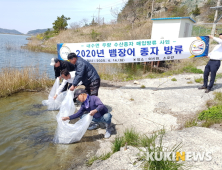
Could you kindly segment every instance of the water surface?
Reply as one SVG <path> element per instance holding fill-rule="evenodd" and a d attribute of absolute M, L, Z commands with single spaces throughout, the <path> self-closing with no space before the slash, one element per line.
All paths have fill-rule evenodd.
<path fill-rule="evenodd" d="M 78 143 L 67 145 L 62 145 L 51 143 L 57 126 L 56 115 L 59 111 L 46 111 L 47 108 L 41 105 L 42 100 L 47 99 L 48 93 L 44 92 L 32 93 L 34 92 L 23 92 L 14 94 L 6 98 L 0 98 L 0 157 L 0 169 L 12 170 L 19 169 L 19 170 L 28 169 L 36 170 L 43 169 L 66 169 L 70 167 L 74 168 L 78 165 L 82 165 L 85 161 L 87 156 L 93 156 L 98 147 L 97 139 L 102 138 L 102 135 L 98 135 L 96 131 L 87 131 L 82 140 Z M 56 58 L 57 54 L 53 54 L 38 52 L 34 52 L 23 49 L 20 47 L 28 43 L 27 36 L 19 35 L 14 35 L 0 34 L 0 69 L 6 67 L 11 67 L 20 69 L 29 66 L 38 68 L 40 72 L 46 72 L 50 78 L 54 78 L 54 70 L 52 66 L 50 66 L 51 58 Z"/>
<path fill-rule="evenodd" d="M 0 99 L 0 134 L 1 138 L 0 143 L 0 165 L 1 169 L 13 170 L 16 169 L 30 169 L 34 170 L 45 169 L 68 169 L 72 164 L 72 167 L 83 164 L 87 158 L 86 156 L 93 156 L 98 148 L 98 143 L 95 141 L 103 137 L 102 135 L 98 135 L 96 131 L 88 131 L 80 142 L 68 145 L 56 144 L 52 142 L 53 137 L 57 126 L 56 115 L 59 111 L 47 111 L 45 106 L 41 106 L 41 101 L 47 98 L 47 94 L 40 92 L 37 93 L 27 92 L 17 93 L 10 97 Z"/>
<path fill-rule="evenodd" d="M 0 69 L 4 67 L 9 67 L 22 68 L 26 66 L 36 67 L 39 68 L 40 73 L 42 72 L 46 72 L 49 76 L 50 78 L 54 79 L 55 75 L 53 66 L 50 65 L 51 61 L 51 58 L 58 58 L 57 54 L 53 54 L 40 52 L 35 52 L 24 49 L 21 49 L 21 46 L 23 46 L 28 43 L 28 39 L 27 41 L 28 36 L 20 35 L 0 34 L 0 54 L 1 58 L 0 63 Z M 95 63 L 94 66 L 99 73 L 101 73 L 114 74 L 122 71 L 119 64 L 99 64 Z"/>
<path fill-rule="evenodd" d="M 54 70 L 52 66 L 50 66 L 51 58 L 56 58 L 57 56 L 56 54 L 52 54 L 39 52 L 35 52 L 24 49 L 21 49 L 21 45 L 22 46 L 28 43 L 28 39 L 27 41 L 28 36 L 20 35 L 19 35 L 0 34 L 0 58 L 1 56 L 0 65 L 0 69 L 4 67 L 7 67 L 22 68 L 26 66 L 37 67 L 39 68 L 40 72 L 46 72 L 49 76 L 50 78 L 54 78 Z"/>

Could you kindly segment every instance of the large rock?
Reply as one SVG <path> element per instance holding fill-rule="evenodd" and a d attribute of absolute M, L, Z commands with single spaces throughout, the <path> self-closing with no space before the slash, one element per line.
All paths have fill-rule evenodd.
<path fill-rule="evenodd" d="M 87 169 L 94 170 L 106 170 L 104 169 L 111 170 L 121 170 L 125 169 L 130 170 L 137 170 L 141 169 L 142 170 L 141 165 L 142 162 L 137 159 L 138 158 L 137 153 L 139 153 L 139 151 L 137 148 L 130 146 L 128 146 L 126 151 L 123 147 L 119 152 L 114 153 L 109 159 L 102 161 L 95 161 L 91 167 Z"/>
<path fill-rule="evenodd" d="M 194 162 L 196 161 L 190 161 L 192 162 L 185 161 L 185 165 L 188 166 L 192 166 L 188 169 L 195 170 L 221 170 L 222 168 L 222 158 L 221 153 L 222 147 L 221 143 L 222 139 L 222 132 L 217 130 L 207 128 L 199 127 L 193 127 L 191 128 L 187 128 L 179 131 L 175 131 L 169 132 L 164 136 L 163 141 L 163 145 L 170 148 L 176 144 L 182 143 L 181 151 L 188 152 L 211 152 L 212 154 L 212 160 L 208 162 L 207 161 L 199 162 L 201 161 Z"/>

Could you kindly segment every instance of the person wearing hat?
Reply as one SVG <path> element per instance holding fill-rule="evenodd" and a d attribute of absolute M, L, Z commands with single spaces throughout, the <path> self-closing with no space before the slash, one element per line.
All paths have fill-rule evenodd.
<path fill-rule="evenodd" d="M 60 72 L 65 69 L 69 71 L 69 72 L 71 71 L 75 71 L 75 66 L 69 62 L 64 60 L 60 60 L 57 58 L 52 58 L 51 61 L 50 65 L 53 66 L 54 66 L 55 78 L 56 79 L 57 77 L 61 78 Z M 67 82 L 66 84 L 62 90 L 62 91 L 66 91 L 68 87 L 68 84 Z M 71 86 L 71 85 L 69 86 L 70 88 Z"/>
<path fill-rule="evenodd" d="M 69 71 L 75 71 L 75 66 L 69 62 L 64 60 L 60 60 L 57 58 L 52 58 L 51 61 L 50 65 L 53 66 L 54 66 L 55 75 L 55 79 L 58 77 L 60 77 L 60 72 L 65 69 Z"/>
<path fill-rule="evenodd" d="M 75 77 L 73 81 L 72 85 L 70 88 L 71 91 L 75 89 L 80 81 L 82 81 L 82 83 L 85 87 L 86 92 L 90 95 L 94 95 L 98 96 L 98 92 L 100 85 L 100 78 L 95 68 L 87 61 L 80 57 L 76 57 L 78 56 L 74 53 L 69 53 L 68 58 L 69 61 L 76 66 L 76 70 Z"/>
<path fill-rule="evenodd" d="M 209 93 L 211 90 L 214 84 L 215 79 L 216 75 L 217 72 L 221 64 L 222 56 L 222 33 L 220 33 L 219 36 L 219 38 L 214 37 L 211 35 L 209 35 L 209 39 L 210 38 L 214 40 L 219 43 L 219 44 L 215 46 L 213 50 L 208 54 L 207 58 L 211 58 L 210 59 L 205 67 L 204 74 L 204 82 L 203 86 L 202 86 L 197 89 L 206 89 L 205 93 Z M 208 77 L 210 72 L 211 74 L 211 76 L 209 86 L 208 83 Z"/>
<path fill-rule="evenodd" d="M 56 99 L 60 92 L 62 92 L 62 91 L 67 83 L 72 84 L 73 80 L 75 76 L 75 71 L 73 71 L 69 72 L 69 71 L 65 69 L 61 71 L 61 76 L 63 79 L 62 83 L 61 84 L 57 90 L 56 89 L 56 93 L 54 97 L 52 98 Z M 81 85 L 83 83 L 81 82 L 77 85 Z"/>
<path fill-rule="evenodd" d="M 99 122 L 105 123 L 106 128 L 106 132 L 104 136 L 104 138 L 109 138 L 111 135 L 111 121 L 112 115 L 109 113 L 107 108 L 101 101 L 97 96 L 92 96 L 88 95 L 84 89 L 76 89 L 74 93 L 74 98 L 77 98 L 81 103 L 82 101 L 81 107 L 78 112 L 70 116 L 66 117 L 62 117 L 63 122 L 64 121 L 67 120 L 71 120 L 79 117 L 82 116 L 81 118 L 85 116 L 87 114 L 82 114 L 86 111 L 88 111 L 91 116 L 93 116 L 93 117 L 92 121 L 100 123 Z M 90 127 L 88 129 L 92 130 L 94 128 Z"/>

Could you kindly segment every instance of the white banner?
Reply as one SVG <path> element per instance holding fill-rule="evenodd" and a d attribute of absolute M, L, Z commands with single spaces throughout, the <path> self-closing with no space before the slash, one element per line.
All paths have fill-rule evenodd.
<path fill-rule="evenodd" d="M 91 63 L 121 63 L 144 62 L 159 61 L 184 59 L 185 58 L 202 57 L 208 55 L 209 43 L 209 36 L 202 36 L 200 37 L 193 37 L 173 39 L 169 39 L 149 40 L 151 39 L 143 40 L 134 40 L 120 41 L 98 42 L 74 43 L 67 43 L 57 44 L 58 58 L 62 60 L 67 60 L 68 53 L 74 52 L 79 57 L 81 57 Z"/>

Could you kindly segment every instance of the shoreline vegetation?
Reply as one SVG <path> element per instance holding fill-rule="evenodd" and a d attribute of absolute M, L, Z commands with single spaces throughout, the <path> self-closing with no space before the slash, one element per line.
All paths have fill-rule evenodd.
<path fill-rule="evenodd" d="M 121 150 L 121 148 L 124 148 L 124 150 L 127 150 L 128 146 L 136 147 L 138 151 L 137 156 L 137 161 L 133 162 L 133 165 L 135 165 L 140 162 L 141 162 L 140 167 L 144 169 L 183 169 L 184 165 L 184 163 L 178 161 L 160 160 L 162 161 L 153 160 L 155 161 L 149 160 L 147 158 L 147 153 L 156 152 L 159 157 L 162 151 L 163 152 L 175 152 L 180 150 L 181 148 L 181 143 L 175 144 L 173 148 L 165 148 L 163 145 L 163 137 L 165 133 L 164 129 L 158 130 L 160 131 L 155 132 L 151 135 L 149 137 L 143 134 L 143 135 L 139 133 L 133 128 L 129 129 L 125 129 L 124 133 L 122 137 L 116 136 L 116 137 L 112 143 L 112 151 L 104 154 L 100 156 L 94 156 L 90 158 L 86 161 L 86 166 L 90 167 L 95 161 L 99 160 L 103 161 L 109 158 L 113 154 Z"/>
<path fill-rule="evenodd" d="M 54 82 L 54 80 L 49 79 L 47 74 L 45 73 L 40 74 L 39 69 L 37 68 L 25 67 L 21 69 L 11 68 L 2 68 L 0 72 L 0 78 L 1 82 L 0 87 L 0 97 L 6 97 L 18 92 L 23 91 L 38 91 L 43 90 L 47 88 L 52 86 Z"/>

